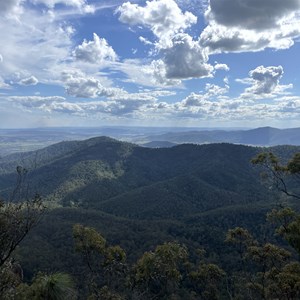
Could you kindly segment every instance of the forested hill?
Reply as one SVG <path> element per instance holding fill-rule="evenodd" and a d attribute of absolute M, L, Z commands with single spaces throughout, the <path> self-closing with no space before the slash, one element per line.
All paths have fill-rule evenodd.
<path fill-rule="evenodd" d="M 31 190 L 37 191 L 47 200 L 56 206 L 90 208 L 99 210 L 119 216 L 125 217 L 146 219 L 161 218 L 177 218 L 221 207 L 251 203 L 268 200 L 268 193 L 261 183 L 258 170 L 251 165 L 250 161 L 257 153 L 262 152 L 261 148 L 229 144 L 214 144 L 200 145 L 184 144 L 170 148 L 150 149 L 104 137 L 100 137 L 77 142 L 62 142 L 37 151 L 9 156 L 0 159 L 1 181 L 1 190 L 3 194 L 15 185 L 15 170 L 17 164 L 29 169 L 28 179 L 30 183 Z M 295 152 L 297 148 L 293 147 L 278 147 L 274 150 L 280 152 L 282 148 L 288 157 L 290 152 Z"/>
<path fill-rule="evenodd" d="M 266 221 L 266 213 L 278 205 L 280 195 L 261 183 L 261 169 L 252 165 L 250 160 L 262 151 L 272 151 L 286 162 L 295 152 L 300 152 L 300 147 L 280 146 L 272 148 L 263 148 L 229 144 L 209 144 L 201 145 L 185 144 L 167 148 L 146 148 L 105 137 L 99 137 L 82 141 L 62 142 L 34 152 L 10 155 L 0 159 L 0 198 L 7 199 L 16 185 L 17 167 L 26 194 L 28 182 L 30 193 L 39 192 L 47 207 L 46 214 L 21 244 L 15 253 L 24 271 L 25 280 L 30 280 L 39 271 L 50 273 L 61 271 L 72 275 L 79 289 L 79 299 L 86 299 L 87 291 L 84 287 L 89 283 L 84 263 L 75 252 L 72 231 L 74 224 L 92 227 L 101 233 L 111 245 L 120 245 L 126 252 L 128 263 L 133 264 L 147 251 L 153 251 L 157 245 L 174 241 L 187 246 L 192 264 L 198 263 L 198 249 L 205 249 L 207 262 L 218 263 L 230 277 L 233 272 L 238 272 L 240 265 L 236 262 L 237 254 L 224 241 L 228 230 L 235 227 L 243 227 L 250 231 L 259 241 L 274 240 L 273 233 Z M 190 279 L 188 279 L 181 291 L 187 293 L 190 287 Z M 225 285 L 220 287 L 224 295 L 223 299 L 228 299 Z M 193 299 L 189 295 L 177 299 Z"/>

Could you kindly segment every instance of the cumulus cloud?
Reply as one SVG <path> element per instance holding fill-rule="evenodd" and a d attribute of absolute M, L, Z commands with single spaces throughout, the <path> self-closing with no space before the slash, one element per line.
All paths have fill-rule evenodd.
<path fill-rule="evenodd" d="M 229 65 L 223 64 L 221 64 L 217 63 L 214 67 L 215 70 L 223 70 L 228 72 L 230 69 L 228 66 Z"/>
<path fill-rule="evenodd" d="M 76 59 L 77 60 L 95 64 L 101 64 L 106 61 L 114 61 L 118 58 L 115 52 L 112 47 L 108 45 L 107 41 L 103 38 L 99 38 L 99 37 L 95 32 L 93 35 L 93 40 L 91 41 L 84 40 L 82 44 L 78 46 L 77 46 L 73 52 L 73 54 Z"/>
<path fill-rule="evenodd" d="M 224 86 L 226 87 L 222 87 L 215 84 L 211 84 L 207 83 L 205 87 L 206 92 L 206 96 L 210 96 L 208 97 L 220 95 L 228 93 L 229 89 L 229 86 L 227 85 Z"/>
<path fill-rule="evenodd" d="M 202 107 L 207 108 L 210 104 L 209 102 L 204 95 L 196 94 L 197 93 L 192 93 L 182 101 L 182 105 L 188 107 L 194 106 L 198 107 Z"/>
<path fill-rule="evenodd" d="M 164 90 L 152 91 L 144 91 L 140 93 L 130 94 L 124 95 L 118 99 L 83 101 L 72 102 L 62 97 L 39 97 L 35 96 L 23 97 L 10 97 L 9 100 L 14 102 L 28 111 L 36 111 L 37 109 L 48 113 L 56 113 L 70 115 L 83 118 L 88 118 L 93 117 L 93 119 L 114 118 L 119 119 L 134 118 L 148 120 L 165 121 L 174 118 L 178 123 L 187 121 L 194 122 L 209 121 L 230 123 L 231 125 L 235 122 L 248 122 L 266 120 L 272 121 L 273 119 L 283 120 L 287 118 L 297 120 L 300 115 L 300 98 L 293 96 L 285 96 L 277 98 L 275 101 L 267 104 L 253 101 L 247 101 L 241 98 L 230 99 L 220 96 L 225 92 L 226 88 L 215 86 L 211 84 L 206 86 L 206 92 L 201 94 L 192 93 L 182 100 L 174 103 L 167 103 L 160 100 L 157 97 L 169 96 L 169 92 Z M 212 90 L 219 91 L 215 93 L 211 93 Z"/>
<path fill-rule="evenodd" d="M 83 102 L 78 102 L 74 103 L 66 101 L 60 103 L 54 102 L 44 107 L 39 108 L 50 113 L 52 112 L 56 112 L 68 114 L 72 114 L 84 117 L 97 116 L 102 116 L 103 114 L 107 115 L 116 116 L 122 116 L 124 117 L 140 109 L 145 103 L 139 99 L 135 101 L 111 101 L 103 102 L 105 101 Z"/>
<path fill-rule="evenodd" d="M 219 86 L 214 84 L 206 84 L 205 88 L 205 92 L 200 94 L 194 93 L 195 92 L 192 93 L 179 103 L 177 105 L 185 107 L 200 107 L 212 109 L 212 107 L 214 107 L 219 106 L 222 101 L 223 100 L 219 97 L 222 95 L 226 94 L 229 90 L 229 86 L 227 85 L 224 87 Z M 217 100 L 222 100 L 220 101 L 215 101 Z"/>
<path fill-rule="evenodd" d="M 119 20 L 124 23 L 131 25 L 142 25 L 151 29 L 155 36 L 159 38 L 159 46 L 163 48 L 171 46 L 171 40 L 174 35 L 185 30 L 197 22 L 197 17 L 189 12 L 183 13 L 174 0 L 154 0 L 152 1 L 147 1 L 144 7 L 128 2 L 124 3 L 118 8 L 117 12 L 120 13 Z"/>
<path fill-rule="evenodd" d="M 62 72 L 62 79 L 65 85 L 66 92 L 70 95 L 75 97 L 84 98 L 88 98 L 107 97 L 111 97 L 115 95 L 119 92 L 122 92 L 122 90 L 115 88 L 107 88 L 103 86 L 99 79 L 91 76 L 88 76 L 78 71 L 72 72 Z"/>
<path fill-rule="evenodd" d="M 142 85 L 147 86 L 154 87 L 177 86 L 181 84 L 181 81 L 176 79 L 168 79 L 166 76 L 166 66 L 164 62 L 160 59 L 149 62 L 148 60 L 130 59 L 125 59 L 121 64 L 117 64 L 113 67 L 117 70 L 120 70 L 128 76 L 124 81 Z"/>
<path fill-rule="evenodd" d="M 27 78 L 25 78 L 19 81 L 19 84 L 22 85 L 27 86 L 31 85 L 35 85 L 39 82 L 37 78 L 35 76 L 31 76 Z"/>
<path fill-rule="evenodd" d="M 135 93 L 129 93 L 125 91 L 119 93 L 112 97 L 113 100 L 120 101 L 123 103 L 126 101 L 135 101 L 152 102 L 156 101 L 158 98 L 170 96 L 175 95 L 176 93 L 171 91 L 163 90 L 155 90 L 151 91 L 142 91 Z"/>
<path fill-rule="evenodd" d="M 198 41 L 194 41 L 190 35 L 183 33 L 175 35 L 172 40 L 172 46 L 160 51 L 161 58 L 148 62 L 137 60 L 126 60 L 121 67 L 124 72 L 127 73 L 133 82 L 151 86 L 179 86 L 182 80 L 194 78 L 200 78 L 212 76 L 214 67 L 207 63 L 208 59 L 207 51 L 199 45 Z"/>
<path fill-rule="evenodd" d="M 174 0 L 154 0 L 152 1 L 147 1 L 144 7 L 128 2 L 119 7 L 118 11 L 120 14 L 119 20 L 130 25 L 142 25 L 148 27 L 158 39 L 154 44 L 156 50 L 155 54 L 159 54 L 160 58 L 153 61 L 142 69 L 151 76 L 151 84 L 166 85 L 164 86 L 178 84 L 182 80 L 207 77 L 212 75 L 213 67 L 207 63 L 208 59 L 207 50 L 201 46 L 198 40 L 194 40 L 190 35 L 183 32 L 197 22 L 197 17 L 189 12 L 183 12 Z M 148 40 L 140 36 L 140 42 L 149 45 L 153 43 Z"/>
<path fill-rule="evenodd" d="M 252 86 L 246 89 L 245 92 L 249 93 L 258 94 L 258 95 L 263 94 L 270 94 L 274 92 L 278 86 L 279 85 L 279 81 L 281 78 L 283 74 L 283 70 L 282 66 L 271 66 L 267 67 L 261 66 L 259 66 L 255 69 L 250 71 L 249 74 L 250 81 L 248 81 L 252 83 Z"/>
<path fill-rule="evenodd" d="M 56 102 L 61 102 L 65 101 L 65 98 L 64 97 L 56 96 L 45 97 L 39 96 L 11 96 L 10 98 L 9 96 L 9 101 L 13 102 L 27 108 L 39 108 L 43 106 L 48 105 L 51 103 Z"/>
<path fill-rule="evenodd" d="M 149 108 L 153 106 L 159 98 L 174 95 L 174 92 L 163 90 L 145 90 L 137 93 L 130 93 L 123 91 L 108 99 L 98 100 L 71 101 L 59 96 L 48 97 L 38 96 L 18 96 L 8 97 L 9 100 L 27 111 L 37 111 L 37 110 L 49 113 L 56 113 L 80 116 L 81 117 L 102 117 L 106 115 L 118 117 L 125 117 L 137 113 L 147 112 Z"/>
<path fill-rule="evenodd" d="M 188 34 L 178 34 L 173 38 L 172 42 L 173 46 L 165 50 L 163 59 L 166 66 L 166 77 L 170 79 L 185 79 L 199 77 L 205 77 L 210 76 L 213 70 L 212 66 L 206 63 L 208 60 L 208 56 L 205 49 L 201 48 L 198 42 L 194 41 Z"/>
<path fill-rule="evenodd" d="M 202 32 L 200 36 L 200 43 L 203 47 L 207 47 L 210 53 L 233 52 L 259 51 L 264 49 L 269 46 L 272 40 L 272 35 L 268 34 L 258 34 L 253 31 L 238 29 L 229 29 L 224 26 L 222 26 L 215 24 L 208 25 Z"/>
<path fill-rule="evenodd" d="M 170 86 L 180 84 L 180 81 L 175 79 L 176 78 L 170 79 L 168 78 L 167 73 L 167 67 L 164 61 L 160 59 L 152 61 L 150 65 L 144 67 L 143 70 L 147 75 L 150 75 L 151 80 L 152 84 L 156 85 L 156 84 L 164 86 Z"/>
<path fill-rule="evenodd" d="M 281 0 L 269 1 L 237 0 L 211 0 L 205 14 L 209 25 L 203 31 L 200 37 L 201 45 L 209 48 L 210 53 L 231 52 L 262 51 L 266 48 L 285 49 L 291 47 L 294 43 L 294 39 L 300 36 L 299 24 L 300 2 L 297 0 L 279 1 Z"/>
<path fill-rule="evenodd" d="M 289 19 L 294 16 L 297 11 L 300 10 L 300 2 L 297 0 L 284 0 L 286 1 L 278 0 L 267 1 L 251 0 L 210 0 L 210 4 L 206 13 L 207 20 L 214 20 L 219 24 L 228 27 L 239 27 L 245 29 L 249 29 L 257 31 L 262 31 L 268 29 L 272 29 L 277 26 L 280 26 L 282 19 Z"/>

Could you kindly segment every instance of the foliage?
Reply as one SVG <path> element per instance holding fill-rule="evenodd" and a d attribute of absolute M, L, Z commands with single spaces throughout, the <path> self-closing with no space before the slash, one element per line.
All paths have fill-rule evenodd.
<path fill-rule="evenodd" d="M 183 246 L 176 243 L 165 243 L 165 244 L 157 246 L 154 252 L 147 252 L 139 259 L 134 267 L 134 275 L 133 284 L 139 291 L 140 297 L 154 297 L 158 299 L 169 296 L 177 290 L 179 283 L 182 278 L 180 270 L 180 266 L 187 260 L 188 255 L 186 247 Z"/>
<path fill-rule="evenodd" d="M 32 295 L 45 292 L 45 282 L 52 282 L 56 271 L 73 273 L 81 299 L 179 299 L 299 299 L 299 265 L 294 260 L 294 252 L 278 236 L 274 237 L 272 228 L 266 226 L 265 214 L 274 204 L 273 193 L 261 186 L 258 173 L 249 163 L 249 158 L 258 153 L 259 149 L 235 145 L 184 145 L 168 149 L 146 149 L 105 139 L 95 139 L 61 150 L 62 156 L 43 152 L 45 156 L 38 159 L 37 169 L 33 171 L 33 183 L 41 186 L 48 200 L 52 199 L 65 206 L 51 210 L 31 233 L 31 239 L 25 240 L 17 253 L 23 267 L 26 283 L 40 270 L 31 285 L 23 283 L 14 271 L 16 264 L 8 258 L 2 268 L 7 298 L 16 293 L 30 299 Z M 299 247 L 299 219 L 297 214 L 287 208 L 275 210 L 268 215 L 268 219 L 278 226 L 277 233 L 285 239 L 298 251 Z M 259 157 L 257 164 L 267 163 L 269 179 L 272 172 L 289 185 L 297 174 L 298 160 L 280 162 L 274 154 Z M 204 247 L 208 252 L 199 259 L 198 247 Z M 21 202 L 14 201 L 11 208 L 16 208 Z M 297 194 L 292 184 L 293 189 L 286 192 Z M 224 246 L 224 237 L 228 243 Z"/>
<path fill-rule="evenodd" d="M 255 165 L 259 165 L 263 167 L 266 172 L 262 175 L 266 178 L 269 179 L 272 184 L 278 190 L 289 196 L 293 197 L 300 200 L 300 195 L 291 191 L 288 185 L 288 180 L 291 176 L 294 179 L 299 179 L 300 173 L 300 153 L 295 153 L 293 157 L 285 164 L 281 164 L 278 157 L 274 153 L 270 152 L 262 152 L 252 159 L 252 163 Z"/>
<path fill-rule="evenodd" d="M 126 262 L 126 255 L 123 249 L 119 246 L 107 246 L 106 241 L 94 228 L 86 227 L 79 224 L 73 225 L 73 234 L 75 245 L 75 250 L 80 253 L 88 268 L 89 288 L 91 298 L 102 299 L 102 298 L 113 299 L 117 293 L 112 292 L 110 297 L 110 292 L 105 292 L 108 288 L 117 292 L 120 288 L 124 288 L 125 278 L 127 269 Z M 103 292 L 107 296 L 103 297 Z"/>
<path fill-rule="evenodd" d="M 42 273 L 38 273 L 30 286 L 23 284 L 18 287 L 17 295 L 17 299 L 24 300 L 38 300 L 42 299 L 47 300 L 72 300 L 77 298 L 74 283 L 70 275 L 62 273 L 56 273 L 48 275 Z"/>
<path fill-rule="evenodd" d="M 44 212 L 45 207 L 44 206 L 41 198 L 38 194 L 33 199 L 27 200 L 23 202 L 15 203 L 12 202 L 6 203 L 4 201 L 0 202 L 0 267 L 8 260 L 12 253 L 25 237 L 33 227 L 37 225 L 41 218 Z"/>

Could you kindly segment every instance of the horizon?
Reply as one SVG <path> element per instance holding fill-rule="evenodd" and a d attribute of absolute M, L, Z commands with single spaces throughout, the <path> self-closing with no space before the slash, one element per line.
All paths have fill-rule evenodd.
<path fill-rule="evenodd" d="M 0 128 L 0 130 L 40 130 L 63 129 L 61 130 L 68 129 L 106 129 L 120 129 L 124 128 L 133 129 L 172 129 L 177 130 L 182 129 L 186 131 L 187 129 L 208 131 L 213 130 L 241 130 L 245 131 L 250 130 L 261 129 L 266 128 L 282 130 L 300 129 L 300 127 L 278 127 L 270 126 L 248 127 L 209 127 L 181 126 L 146 126 L 120 125 L 105 125 L 101 126 L 61 126 L 27 127 L 8 127 Z"/>
<path fill-rule="evenodd" d="M 17 0 L 0 2 L 0 37 L 3 42 L 0 51 L 0 128 L 77 127 L 119 126 L 217 128 L 253 128 L 270 126 L 276 128 L 300 128 L 300 62 L 298 58 L 300 47 L 300 1 L 287 0 L 277 2 L 245 0 L 193 0 L 189 1 L 175 0 L 134 0 L 130 1 L 110 0 L 101 1 L 89 0 Z"/>

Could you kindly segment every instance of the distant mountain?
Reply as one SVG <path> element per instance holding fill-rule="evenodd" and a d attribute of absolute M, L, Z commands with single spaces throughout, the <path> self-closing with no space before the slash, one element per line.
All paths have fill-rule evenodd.
<path fill-rule="evenodd" d="M 139 145 L 141 146 L 151 148 L 167 148 L 172 147 L 178 144 L 176 143 L 174 143 L 166 141 L 153 141 Z"/>
<path fill-rule="evenodd" d="M 187 144 L 166 148 L 150 149 L 104 137 L 99 137 L 82 141 L 66 142 L 59 143 L 34 152 L 15 154 L 0 159 L 0 191 L 4 192 L 13 187 L 16 179 L 15 171 L 16 165 L 21 165 L 30 170 L 29 177 L 31 190 L 37 191 L 54 204 L 70 207 L 92 208 L 118 216 L 137 218 L 177 218 L 221 207 L 266 201 L 271 198 L 269 194 L 261 184 L 258 172 L 249 162 L 262 149 L 253 147 L 230 144 L 215 144 L 197 145 Z M 287 148 L 287 152 L 296 151 L 293 147 Z"/>
<path fill-rule="evenodd" d="M 159 135 L 153 135 L 146 138 L 149 142 L 154 141 L 168 142 L 180 144 L 181 143 L 194 143 L 198 144 L 213 143 L 222 143 L 222 142 L 248 145 L 263 146 L 288 145 L 300 145 L 300 128 L 284 129 L 280 129 L 269 127 L 264 127 L 248 130 L 236 130 L 231 131 L 219 130 L 213 130 L 181 132 L 171 132 Z"/>
<path fill-rule="evenodd" d="M 184 143 L 193 143 L 197 144 L 214 143 L 231 143 L 262 146 L 289 145 L 300 145 L 300 128 L 288 129 L 279 129 L 268 127 L 253 129 L 249 130 L 245 129 L 231 128 L 224 129 L 216 128 L 195 128 L 175 127 L 171 128 L 163 127 L 111 127 L 91 128 L 72 127 L 68 128 L 46 128 L 24 129 L 0 129 L 0 158 L 13 153 L 22 153 L 38 149 L 64 141 L 76 141 L 83 140 L 99 136 L 108 136 L 116 139 L 141 145 L 141 146 L 153 148 L 162 148 Z"/>

